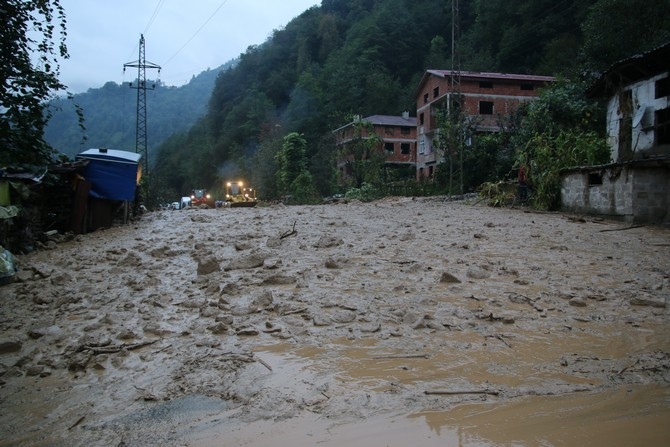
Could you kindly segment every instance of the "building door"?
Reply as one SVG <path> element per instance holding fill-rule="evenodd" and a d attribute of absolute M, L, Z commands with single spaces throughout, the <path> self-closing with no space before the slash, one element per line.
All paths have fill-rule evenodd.
<path fill-rule="evenodd" d="M 619 131 L 618 139 L 619 143 L 618 152 L 618 161 L 625 161 L 633 159 L 632 146 L 632 119 L 633 115 L 632 92 L 629 90 L 620 94 L 620 101 L 619 106 L 620 110 Z"/>

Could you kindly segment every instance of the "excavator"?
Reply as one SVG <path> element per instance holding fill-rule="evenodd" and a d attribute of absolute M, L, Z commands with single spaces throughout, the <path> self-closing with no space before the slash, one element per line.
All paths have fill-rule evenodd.
<path fill-rule="evenodd" d="M 245 187 L 242 181 L 226 182 L 226 202 L 229 207 L 253 207 L 257 205 L 256 193 L 254 189 L 249 187 Z"/>
<path fill-rule="evenodd" d="M 214 206 L 214 201 L 209 193 L 204 189 L 193 189 L 190 197 L 191 201 L 190 205 L 196 207 L 203 204 L 212 207 Z"/>

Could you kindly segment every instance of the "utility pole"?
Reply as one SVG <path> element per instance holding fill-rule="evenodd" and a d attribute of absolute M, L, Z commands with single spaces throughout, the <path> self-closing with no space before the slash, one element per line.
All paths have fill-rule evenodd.
<path fill-rule="evenodd" d="M 142 153 L 144 158 L 144 174 L 148 174 L 149 170 L 148 168 L 149 162 L 148 158 L 147 137 L 147 122 L 146 99 L 146 89 L 155 89 L 155 83 L 147 87 L 146 74 L 146 69 L 157 69 L 160 76 L 160 66 L 145 60 L 145 40 L 143 35 L 141 34 L 139 46 L 139 55 L 138 60 L 124 64 L 124 73 L 126 68 L 138 68 L 137 84 L 129 83 L 130 87 L 137 89 L 137 102 L 136 153 Z"/>
<path fill-rule="evenodd" d="M 458 46 L 458 42 L 460 34 L 459 7 L 458 0 L 452 0 L 452 35 L 451 50 L 452 54 L 451 63 L 451 99 L 449 102 L 449 112 L 453 130 L 456 133 L 450 144 L 457 146 L 450 149 L 450 164 L 449 187 L 450 194 L 453 193 L 452 185 L 454 173 L 454 149 L 458 150 L 459 159 L 460 189 L 461 195 L 463 192 L 463 157 L 462 130 L 460 125 L 462 121 L 462 105 L 461 103 L 460 56 Z M 458 109 L 455 105 L 458 104 Z"/>

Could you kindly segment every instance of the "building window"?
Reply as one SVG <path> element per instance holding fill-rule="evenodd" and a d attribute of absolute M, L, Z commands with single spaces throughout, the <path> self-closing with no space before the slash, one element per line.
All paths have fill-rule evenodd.
<path fill-rule="evenodd" d="M 523 90 L 531 91 L 534 90 L 534 85 L 530 83 L 523 83 L 520 85 L 520 89 Z"/>
<path fill-rule="evenodd" d="M 433 89 L 433 98 L 437 98 L 439 95 L 439 86 Z"/>
<path fill-rule="evenodd" d="M 602 180 L 602 174 L 600 173 L 589 173 L 588 176 L 588 186 L 591 186 L 602 185 L 603 181 Z"/>
<path fill-rule="evenodd" d="M 392 154 L 394 151 L 394 143 L 385 142 L 384 147 L 387 153 Z"/>
<path fill-rule="evenodd" d="M 393 135 L 394 133 L 394 128 L 391 126 L 386 126 L 385 129 L 385 134 L 388 135 Z"/>
<path fill-rule="evenodd" d="M 479 104 L 479 114 L 484 115 L 492 115 L 493 113 L 493 102 L 489 101 L 480 101 Z"/>
<path fill-rule="evenodd" d="M 666 77 L 655 82 L 655 97 L 656 99 L 668 96 L 670 96 L 670 77 Z"/>
<path fill-rule="evenodd" d="M 400 130 L 401 134 L 404 135 L 410 135 L 411 131 L 410 127 L 401 127 Z"/>
<path fill-rule="evenodd" d="M 670 107 L 665 109 L 658 110 L 655 112 L 656 128 L 656 146 L 670 144 Z"/>
<path fill-rule="evenodd" d="M 480 81 L 479 86 L 480 88 L 491 89 L 493 88 L 493 83 L 489 81 Z"/>
<path fill-rule="evenodd" d="M 419 141 L 419 154 L 424 154 L 425 152 L 425 136 L 421 136 L 420 140 Z"/>
<path fill-rule="evenodd" d="M 420 119 L 420 125 L 424 125 L 424 113 L 421 113 L 419 117 Z"/>
<path fill-rule="evenodd" d="M 434 166 L 430 165 L 432 166 L 429 166 L 429 171 L 428 176 L 432 178 L 434 173 Z"/>
<path fill-rule="evenodd" d="M 423 97 L 424 103 L 424 104 L 428 103 L 429 96 L 428 93 L 425 93 Z"/>
<path fill-rule="evenodd" d="M 401 154 L 410 154 L 410 143 L 401 143 Z"/>

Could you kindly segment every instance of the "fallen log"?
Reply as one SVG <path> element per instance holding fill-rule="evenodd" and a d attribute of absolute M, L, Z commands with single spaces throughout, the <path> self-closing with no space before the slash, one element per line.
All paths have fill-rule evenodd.
<path fill-rule="evenodd" d="M 104 346 L 96 346 L 84 345 L 79 348 L 78 352 L 86 350 L 92 351 L 95 355 L 102 354 L 115 353 L 125 349 L 126 350 L 131 350 L 138 349 L 142 347 L 156 343 L 160 339 L 155 339 L 157 340 L 153 340 L 129 344 L 114 345 Z"/>
<path fill-rule="evenodd" d="M 500 394 L 499 391 L 487 390 L 458 390 L 454 391 L 450 390 L 425 390 L 423 394 L 430 395 L 452 395 L 475 394 L 480 394 L 497 396 Z"/>
<path fill-rule="evenodd" d="M 430 356 L 427 354 L 409 354 L 405 355 L 396 355 L 378 356 L 374 356 L 370 358 L 377 360 L 394 359 L 404 359 L 419 358 L 423 358 L 428 359 Z"/>

